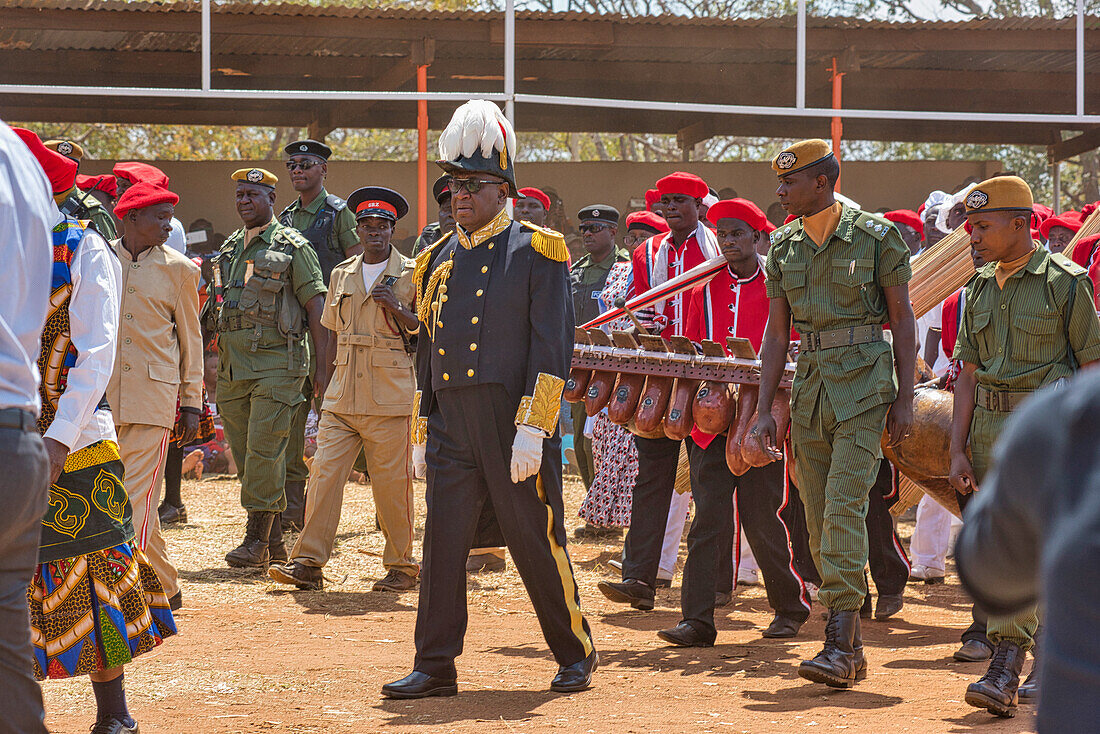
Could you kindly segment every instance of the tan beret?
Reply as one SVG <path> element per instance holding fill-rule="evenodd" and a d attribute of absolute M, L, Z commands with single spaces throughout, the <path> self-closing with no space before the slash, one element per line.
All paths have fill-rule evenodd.
<path fill-rule="evenodd" d="M 244 168 L 234 171 L 231 177 L 232 180 L 265 186 L 272 188 L 278 183 L 278 177 L 265 169 L 257 168 Z"/>
<path fill-rule="evenodd" d="M 79 144 L 73 141 L 69 140 L 54 139 L 43 142 L 45 147 L 71 159 L 79 161 L 84 157 L 84 150 Z"/>
<path fill-rule="evenodd" d="M 809 139 L 792 144 L 776 155 L 771 164 L 774 171 L 780 176 L 790 174 L 816 164 L 834 156 L 829 143 L 821 139 Z"/>
<path fill-rule="evenodd" d="M 964 201 L 966 213 L 968 215 L 981 212 L 1019 210 L 1031 211 L 1033 206 L 1033 196 L 1029 185 L 1018 176 L 998 176 L 980 183 L 968 193 Z"/>

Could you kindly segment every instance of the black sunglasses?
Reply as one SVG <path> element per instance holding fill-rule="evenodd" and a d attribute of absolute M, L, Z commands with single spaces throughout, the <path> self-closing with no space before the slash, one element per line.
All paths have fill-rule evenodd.
<path fill-rule="evenodd" d="M 581 224 L 578 229 L 582 233 L 595 233 L 607 229 L 610 225 L 600 224 Z"/>
<path fill-rule="evenodd" d="M 321 164 L 310 160 L 298 161 L 290 160 L 285 163 L 287 169 L 290 171 L 300 169 L 304 171 Z"/>
<path fill-rule="evenodd" d="M 469 194 L 477 194 L 486 184 L 491 185 L 498 185 L 506 182 L 502 180 L 493 180 L 473 178 L 451 178 L 448 182 L 448 188 L 454 195 L 465 189 Z"/>

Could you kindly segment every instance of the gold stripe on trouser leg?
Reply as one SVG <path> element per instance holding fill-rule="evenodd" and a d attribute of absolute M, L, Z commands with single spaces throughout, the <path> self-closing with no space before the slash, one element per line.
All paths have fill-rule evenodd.
<path fill-rule="evenodd" d="M 541 475 L 536 473 L 536 485 L 539 498 L 546 507 L 547 519 L 547 527 L 546 536 L 554 558 L 563 587 L 566 605 L 569 611 L 572 632 L 582 644 L 586 658 L 592 653 L 594 648 L 591 638 L 584 630 L 582 613 L 577 602 L 577 591 L 574 578 L 566 552 L 556 539 L 554 531 L 554 521 L 553 510 L 548 502 Z"/>

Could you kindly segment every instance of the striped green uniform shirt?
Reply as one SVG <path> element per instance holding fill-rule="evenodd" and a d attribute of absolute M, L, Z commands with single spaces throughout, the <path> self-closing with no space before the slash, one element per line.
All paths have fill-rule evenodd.
<path fill-rule="evenodd" d="M 887 312 L 884 288 L 906 284 L 911 277 L 910 253 L 895 226 L 886 219 L 844 205 L 836 231 L 818 248 L 804 231 L 801 218 L 774 231 L 766 263 L 766 286 L 768 298 L 785 298 L 790 305 L 794 329 L 801 334 L 886 323 Z M 825 349 L 800 354 L 792 389 L 792 418 L 807 421 L 820 390 L 824 388 L 839 421 L 850 419 L 874 406 L 894 401 L 897 390 L 890 345 L 885 340 L 871 343 Z"/>

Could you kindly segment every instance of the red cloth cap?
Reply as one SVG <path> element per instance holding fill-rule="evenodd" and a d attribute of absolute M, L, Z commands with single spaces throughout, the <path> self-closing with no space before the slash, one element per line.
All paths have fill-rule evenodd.
<path fill-rule="evenodd" d="M 710 206 L 705 217 L 712 223 L 717 226 L 719 220 L 725 218 L 731 218 L 743 221 L 756 231 L 764 231 L 767 224 L 767 219 L 763 211 L 751 201 L 743 198 L 736 198 L 727 200 L 722 200 Z"/>
<path fill-rule="evenodd" d="M 920 216 L 915 212 L 911 210 L 895 210 L 883 214 L 884 218 L 896 224 L 904 224 L 910 226 L 920 234 L 923 241 L 924 237 L 924 224 Z"/>
<path fill-rule="evenodd" d="M 518 189 L 518 193 L 525 197 L 532 198 L 540 202 L 545 210 L 548 211 L 551 204 L 549 196 L 539 189 L 534 187 L 526 187 Z"/>
<path fill-rule="evenodd" d="M 1038 231 L 1042 240 L 1046 240 L 1049 238 L 1050 230 L 1055 227 L 1063 227 L 1068 229 L 1075 233 L 1081 228 L 1082 222 L 1075 216 L 1071 216 L 1071 212 L 1057 217 L 1050 217 L 1044 220 L 1039 224 Z"/>
<path fill-rule="evenodd" d="M 657 189 L 650 189 L 645 192 L 646 211 L 652 212 L 652 206 L 660 201 L 660 194 Z"/>
<path fill-rule="evenodd" d="M 670 231 L 667 223 L 661 216 L 649 211 L 642 211 L 628 214 L 626 218 L 626 229 L 629 230 L 637 228 L 645 229 L 655 234 L 659 234 Z"/>
<path fill-rule="evenodd" d="M 785 218 L 783 224 L 787 224 L 796 220 L 798 217 L 792 214 L 788 214 Z"/>
<path fill-rule="evenodd" d="M 1034 213 L 1039 217 L 1040 221 L 1044 220 L 1054 215 L 1053 209 L 1041 204 L 1035 203 L 1032 208 Z"/>
<path fill-rule="evenodd" d="M 169 183 L 169 178 L 164 172 L 152 165 L 140 162 L 129 161 L 116 163 L 111 171 L 117 177 L 126 179 L 132 183 L 148 182 L 165 189 Z"/>
<path fill-rule="evenodd" d="M 179 197 L 174 193 L 156 185 L 143 181 L 133 185 L 120 197 L 113 211 L 119 219 L 123 218 L 129 211 L 144 208 L 166 202 L 174 205 L 178 203 Z"/>
<path fill-rule="evenodd" d="M 656 181 L 657 190 L 661 196 L 678 194 L 700 199 L 705 198 L 709 193 L 709 187 L 703 179 L 693 174 L 677 171 Z"/>
<path fill-rule="evenodd" d="M 1074 246 L 1073 254 L 1072 260 L 1081 267 L 1090 268 L 1090 257 L 1100 240 L 1100 234 L 1096 234 L 1080 239 Z"/>
<path fill-rule="evenodd" d="M 765 218 L 764 227 L 763 225 L 762 231 L 769 235 L 777 229 L 775 225 L 771 223 L 771 221 Z"/>
<path fill-rule="evenodd" d="M 103 191 L 113 198 L 117 193 L 117 180 L 112 174 L 106 174 L 94 176 L 90 176 L 78 174 L 76 178 L 76 183 L 77 187 L 84 191 L 99 190 Z"/>
<path fill-rule="evenodd" d="M 52 193 L 56 195 L 64 192 L 74 187 L 78 163 L 69 158 L 45 147 L 38 135 L 31 131 L 23 128 L 13 127 L 12 129 L 28 148 L 41 166 L 50 182 Z"/>

